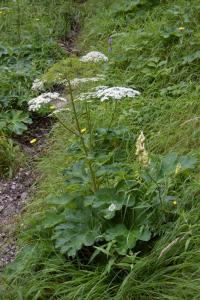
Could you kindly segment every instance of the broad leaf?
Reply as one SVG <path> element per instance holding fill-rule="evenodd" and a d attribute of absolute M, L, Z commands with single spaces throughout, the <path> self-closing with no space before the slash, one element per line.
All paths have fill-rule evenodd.
<path fill-rule="evenodd" d="M 148 227 L 149 226 L 141 226 L 141 227 L 137 235 L 138 239 L 142 241 L 149 241 L 151 237 L 151 233 Z"/>
<path fill-rule="evenodd" d="M 71 203 L 76 197 L 76 195 L 72 194 L 63 194 L 63 195 L 55 197 L 47 197 L 45 200 L 46 203 L 54 205 L 67 205 Z"/>
<path fill-rule="evenodd" d="M 106 188 L 98 190 L 95 194 L 94 194 L 85 198 L 85 202 L 84 202 L 86 206 L 92 206 L 93 208 L 97 208 L 104 218 L 109 219 L 113 218 L 115 214 L 115 211 L 121 210 L 122 206 L 126 205 L 127 206 L 132 207 L 135 203 L 133 195 L 132 197 L 128 196 L 123 192 L 119 192 L 114 188 Z"/>
<path fill-rule="evenodd" d="M 127 251 L 130 249 L 134 248 L 138 239 L 137 234 L 138 236 L 138 229 L 129 231 L 123 224 L 119 224 L 117 225 L 116 225 L 111 228 L 107 229 L 104 235 L 106 240 L 107 241 L 111 241 L 115 240 L 116 242 L 116 251 L 121 255 L 126 255 Z"/>
<path fill-rule="evenodd" d="M 80 185 L 88 184 L 90 181 L 90 175 L 89 177 L 85 164 L 86 163 L 82 160 L 80 160 L 80 161 L 74 164 L 70 167 L 64 170 L 63 174 L 66 176 L 66 182 L 68 182 L 74 184 L 82 184 Z"/>
<path fill-rule="evenodd" d="M 95 221 L 93 217 L 90 209 L 78 210 L 72 209 L 68 209 L 66 215 L 66 223 L 56 226 L 55 231 L 53 238 L 56 243 L 56 248 L 60 249 L 61 253 L 66 253 L 70 256 L 75 256 L 77 252 L 84 246 L 92 246 L 95 242 L 99 240 L 101 236 L 100 235 L 99 225 Z"/>
<path fill-rule="evenodd" d="M 44 216 L 43 219 L 43 221 L 37 226 L 40 228 L 52 228 L 56 226 L 58 224 L 64 221 L 65 217 L 64 213 L 59 213 L 55 210 L 56 211 L 47 211 Z"/>
<path fill-rule="evenodd" d="M 10 130 L 9 131 L 19 135 L 23 133 L 26 129 L 27 131 L 27 124 L 31 124 L 32 122 L 32 121 L 27 114 L 21 111 L 13 110 L 10 111 L 5 113 L 4 114 L 2 120 L 0 124 L 0 129 L 6 130 Z M 6 128 L 2 128 L 2 126 L 4 127 Z"/>

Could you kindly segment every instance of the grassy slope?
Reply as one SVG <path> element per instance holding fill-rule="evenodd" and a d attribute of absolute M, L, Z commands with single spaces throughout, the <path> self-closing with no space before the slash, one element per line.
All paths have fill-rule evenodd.
<path fill-rule="evenodd" d="M 78 43 L 83 52 L 98 49 L 109 55 L 111 61 L 104 71 L 107 77 L 108 84 L 133 86 L 142 91 L 142 96 L 131 103 L 126 101 L 119 105 L 113 122 L 121 126 L 127 125 L 136 135 L 142 128 L 147 136 L 149 153 L 164 153 L 174 150 L 180 153 L 198 153 L 199 145 L 199 89 L 198 85 L 199 59 L 198 55 L 200 27 L 197 21 L 199 17 L 198 1 L 193 1 L 189 4 L 182 0 L 162 2 L 152 7 L 142 7 L 133 12 L 124 12 L 125 8 L 117 6 L 115 1 L 91 1 L 85 3 L 85 9 L 88 16 L 85 21 L 85 26 Z M 39 163 L 39 168 L 42 175 L 39 184 L 39 192 L 25 220 L 29 225 L 22 235 L 21 245 L 25 246 L 17 261 L 7 269 L 4 278 L 9 285 L 2 299 L 136 299 L 199 299 L 200 288 L 199 217 L 199 206 L 198 202 L 199 188 L 199 180 L 198 169 L 190 185 L 178 195 L 181 201 L 188 203 L 190 210 L 183 210 L 172 231 L 162 237 L 155 245 L 151 253 L 135 262 L 132 271 L 123 272 L 119 270 L 106 276 L 99 268 L 76 265 L 56 253 L 47 233 L 42 233 L 36 229 L 35 225 L 45 212 L 44 198 L 50 194 L 56 194 L 64 189 L 61 172 L 71 159 L 67 154 L 65 149 L 71 138 L 62 127 L 56 126 L 50 138 L 50 151 Z M 93 111 L 92 116 L 96 121 L 96 126 L 102 122 L 109 124 L 111 106 L 105 103 L 97 112 Z M 180 234 L 184 234 L 185 238 L 177 242 L 163 258 L 158 259 L 160 251 Z M 107 38 L 113 34 L 113 51 L 108 53 Z M 104 114 L 100 119 L 99 110 Z M 71 121 L 66 117 L 66 123 Z M 186 29 L 179 30 L 180 26 Z M 34 211 L 38 212 L 31 217 Z"/>

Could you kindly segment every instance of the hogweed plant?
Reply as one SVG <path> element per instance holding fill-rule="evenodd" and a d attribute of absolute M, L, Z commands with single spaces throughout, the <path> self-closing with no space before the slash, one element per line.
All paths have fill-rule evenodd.
<path fill-rule="evenodd" d="M 75 123 L 75 129 L 70 128 L 57 116 L 61 124 L 74 135 L 73 141 L 68 147 L 67 152 L 73 159 L 72 164 L 63 170 L 63 179 L 66 185 L 64 194 L 46 198 L 50 210 L 49 215 L 52 222 L 48 219 L 48 225 L 45 218 L 39 225 L 40 229 L 50 230 L 56 249 L 70 257 L 83 258 L 91 263 L 98 255 L 105 256 L 108 260 L 112 259 L 112 265 L 123 257 L 134 251 L 142 253 L 146 243 L 149 243 L 149 249 L 154 241 L 172 226 L 173 222 L 179 215 L 179 209 L 182 205 L 176 195 L 176 191 L 180 189 L 184 181 L 179 179 L 187 178 L 188 172 L 194 168 L 196 160 L 189 156 L 179 156 L 175 153 L 170 153 L 164 157 L 151 155 L 151 160 L 145 146 L 145 137 L 142 131 L 136 142 L 133 143 L 134 136 L 129 128 L 113 128 L 110 124 L 108 128 L 92 128 L 91 113 L 87 103 L 81 103 L 81 109 L 84 109 L 84 114 L 78 111 L 74 99 L 70 82 L 68 81 L 71 109 Z M 130 163 L 127 159 L 127 150 L 136 147 L 135 162 Z M 80 116 L 85 115 L 86 127 L 82 127 L 83 121 Z M 113 113 L 110 118 L 113 119 Z"/>

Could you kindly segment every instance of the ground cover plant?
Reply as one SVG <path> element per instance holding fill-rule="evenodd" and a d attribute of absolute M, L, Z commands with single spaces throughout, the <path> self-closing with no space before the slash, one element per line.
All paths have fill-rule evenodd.
<path fill-rule="evenodd" d="M 69 99 L 68 109 L 57 114 L 57 122 L 50 135 L 49 150 L 46 156 L 39 161 L 38 166 L 42 176 L 38 179 L 38 192 L 23 219 L 19 244 L 21 249 L 16 261 L 7 268 L 2 276 L 1 287 L 2 299 L 166 299 L 199 299 L 200 258 L 199 251 L 199 121 L 198 52 L 200 31 L 198 1 L 178 1 L 126 1 L 122 2 L 110 1 L 87 1 L 82 8 L 85 14 L 85 23 L 83 31 L 77 42 L 83 53 L 93 50 L 99 50 L 106 54 L 110 60 L 82 70 L 77 58 L 58 63 L 43 75 L 49 86 L 54 85 L 60 70 Z M 92 76 L 102 74 L 107 86 L 126 86 L 140 91 L 141 95 L 132 99 L 112 100 L 102 102 L 98 99 L 79 100 L 79 94 L 83 89 L 70 87 L 68 79 L 73 80 L 62 66 L 71 64 L 71 76 Z M 94 87 L 89 82 L 82 92 Z"/>

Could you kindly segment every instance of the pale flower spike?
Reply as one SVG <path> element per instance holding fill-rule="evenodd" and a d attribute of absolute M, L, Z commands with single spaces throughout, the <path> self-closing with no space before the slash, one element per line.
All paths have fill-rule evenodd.
<path fill-rule="evenodd" d="M 140 162 L 145 166 L 147 166 L 149 163 L 149 158 L 148 153 L 145 148 L 145 137 L 143 132 L 142 130 L 136 142 L 136 153 L 135 153 L 138 158 L 139 162 Z"/>
<path fill-rule="evenodd" d="M 179 162 L 176 166 L 175 175 L 176 175 L 180 173 L 181 173 L 182 167 L 180 163 Z"/>

